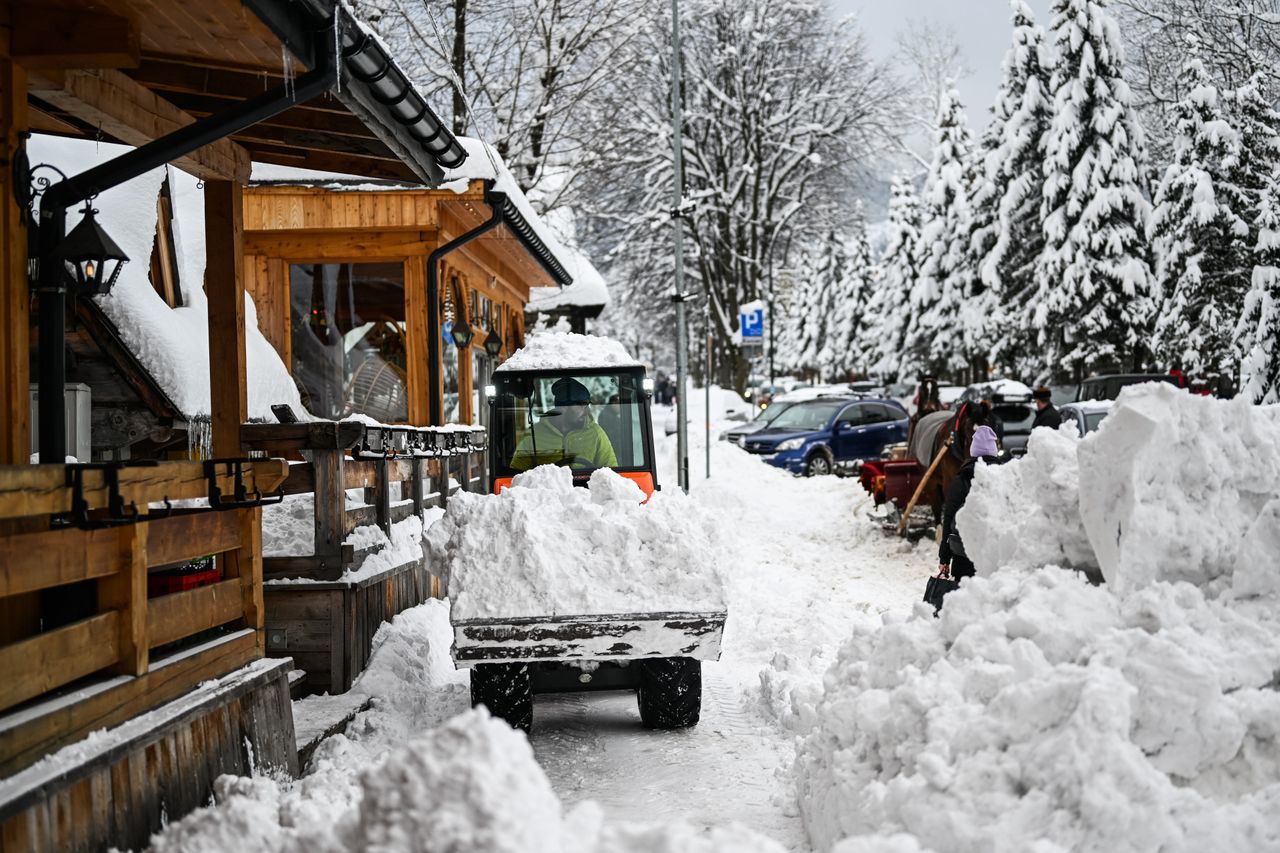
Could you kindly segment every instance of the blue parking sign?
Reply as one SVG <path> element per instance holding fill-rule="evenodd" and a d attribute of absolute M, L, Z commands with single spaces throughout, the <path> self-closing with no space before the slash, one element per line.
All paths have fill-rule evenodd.
<path fill-rule="evenodd" d="M 758 301 L 740 306 L 740 323 L 741 335 L 743 339 L 763 337 L 764 314 L 764 306 L 762 302 Z"/>

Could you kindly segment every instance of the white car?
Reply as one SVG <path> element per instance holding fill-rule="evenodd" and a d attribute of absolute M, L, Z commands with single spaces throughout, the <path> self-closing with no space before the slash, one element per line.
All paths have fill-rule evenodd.
<path fill-rule="evenodd" d="M 1063 405 L 1059 409 L 1063 423 L 1074 422 L 1081 437 L 1095 430 L 1107 414 L 1112 405 L 1113 401 L 1105 400 L 1089 400 L 1087 401 L 1078 401 Z"/>

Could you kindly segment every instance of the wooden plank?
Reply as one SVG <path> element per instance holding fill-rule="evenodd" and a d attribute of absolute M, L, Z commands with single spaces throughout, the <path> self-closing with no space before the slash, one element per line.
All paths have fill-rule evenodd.
<path fill-rule="evenodd" d="M 0 465 L 0 518 L 66 513 L 71 511 L 71 489 L 66 486 L 66 467 L 61 465 Z M 126 503 L 135 503 L 141 506 L 168 498 L 175 500 L 208 497 L 208 482 L 201 462 L 162 462 L 155 465 L 124 466 L 118 473 L 120 492 Z M 273 493 L 287 476 L 287 462 L 280 459 L 260 459 L 243 465 L 245 486 L 251 491 L 256 487 L 266 494 Z M 91 508 L 105 508 L 108 496 L 102 470 L 86 470 L 83 478 L 85 498 Z M 224 494 L 232 494 L 234 480 L 219 466 L 217 480 Z"/>
<path fill-rule="evenodd" d="M 97 582 L 98 610 L 119 612 L 117 645 L 119 658 L 113 671 L 124 675 L 137 676 L 146 672 L 149 660 L 147 601 L 147 547 L 150 527 L 145 524 L 128 525 L 119 542 L 122 557 L 126 562 L 124 570 Z"/>
<path fill-rule="evenodd" d="M 194 122 L 194 118 L 118 71 L 73 69 L 65 71 L 50 71 L 31 76 L 29 93 L 126 144 L 139 146 L 159 138 Z M 172 161 L 175 166 L 207 181 L 225 180 L 241 184 L 249 182 L 251 157 L 243 147 L 223 138 Z M 211 250 L 208 257 L 213 262 L 214 254 Z"/>
<path fill-rule="evenodd" d="M 313 422 L 286 424 L 245 423 L 240 428 L 241 447 L 246 450 L 285 451 L 339 449 L 349 448 L 358 442 L 364 434 L 364 424 L 354 421 L 318 421 Z"/>
<path fill-rule="evenodd" d="M 0 537 L 0 598 L 109 575 L 124 570 L 130 564 L 127 552 L 121 549 L 120 540 L 131 535 L 124 527 L 91 530 L 62 529 Z"/>
<path fill-rule="evenodd" d="M 116 663 L 119 658 L 119 625 L 122 615 L 112 610 L 58 629 L 0 648 L 0 671 L 6 674 L 0 681 L 0 709 L 8 708 Z"/>
<path fill-rule="evenodd" d="M 392 523 L 391 514 L 391 500 L 390 491 L 391 483 L 388 477 L 388 464 L 386 460 L 376 462 L 377 480 L 373 488 L 374 505 L 376 522 L 388 536 L 390 536 Z"/>
<path fill-rule="evenodd" d="M 160 662 L 153 662 L 150 670 L 139 678 L 115 679 L 98 692 L 84 691 L 85 697 L 77 703 L 58 703 L 44 713 L 37 707 L 11 719 L 0 719 L 0 776 L 8 776 L 62 746 L 78 740 L 91 731 L 116 725 L 187 692 L 200 683 L 224 675 L 261 656 L 257 646 L 256 632 L 246 630 Z"/>
<path fill-rule="evenodd" d="M 244 238 L 245 252 L 291 261 L 328 262 L 362 262 L 403 260 L 427 254 L 438 246 L 438 232 L 430 229 L 387 231 L 380 230 L 327 232 L 287 231 L 283 232 L 263 231 L 247 231 Z"/>
<path fill-rule="evenodd" d="M 263 599 L 263 568 L 261 534 L 261 508 L 239 510 L 241 548 L 228 554 L 226 562 L 228 575 L 239 579 L 240 586 L 242 613 L 246 626 L 258 630 L 260 637 L 264 622 L 265 611 Z"/>
<path fill-rule="evenodd" d="M 344 537 L 359 527 L 375 525 L 379 522 L 376 506 L 367 505 L 360 507 L 354 507 L 345 510 L 343 522 Z"/>
<path fill-rule="evenodd" d="M 23 223 L 23 214 L 15 199 L 13 169 L 7 166 L 0 168 L 0 410 L 5 414 L 0 420 L 0 464 L 26 464 L 30 458 L 29 365 L 30 328 L 29 308 L 31 297 L 26 274 L 27 252 L 27 231 Z M 12 164 L 17 152 L 24 144 L 22 135 L 27 129 L 26 73 L 22 67 L 7 59 L 0 59 L 0 163 Z M 0 27 L 0 41 L 4 38 L 6 28 Z"/>
<path fill-rule="evenodd" d="M 315 552 L 323 564 L 315 576 L 322 579 L 335 579 L 342 573 L 341 548 L 346 536 L 350 531 L 346 526 L 344 456 L 342 450 L 316 450 L 313 457 L 316 490 L 314 494 Z"/>
<path fill-rule="evenodd" d="M 243 261 L 242 219 L 243 211 L 242 188 L 237 181 L 207 181 L 204 189 L 205 209 L 205 237 L 207 252 L 205 287 L 208 297 L 208 321 L 213 453 L 215 457 L 234 457 L 240 455 L 240 427 L 248 418 Z"/>
<path fill-rule="evenodd" d="M 140 28 L 135 20 L 86 8 L 69 9 L 47 4 L 36 5 L 20 4 L 11 7 L 12 29 L 9 52 L 12 59 L 29 69 L 74 68 L 122 68 L 135 67 L 139 64 L 141 49 Z"/>
<path fill-rule="evenodd" d="M 151 567 L 184 562 L 197 558 L 234 549 L 240 545 L 240 527 L 235 512 L 206 511 L 173 516 L 148 523 L 149 533 L 147 544 L 147 564 Z"/>
<path fill-rule="evenodd" d="M 162 596 L 151 599 L 148 606 L 148 628 L 150 647 L 155 648 L 235 620 L 243 615 L 240 579 L 234 577 L 211 585 Z"/>

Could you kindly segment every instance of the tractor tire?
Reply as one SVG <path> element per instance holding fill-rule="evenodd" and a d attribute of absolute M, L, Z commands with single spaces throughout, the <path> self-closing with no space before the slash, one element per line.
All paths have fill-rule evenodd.
<path fill-rule="evenodd" d="M 514 664 L 479 664 L 471 669 L 471 696 L 472 706 L 484 705 L 494 717 L 501 718 L 514 728 L 522 730 L 527 734 L 531 731 L 533 703 L 531 685 L 531 675 L 528 664 Z"/>
<path fill-rule="evenodd" d="M 640 685 L 637 689 L 637 700 L 642 724 L 649 729 L 676 729 L 695 725 L 699 722 L 701 701 L 701 661 L 692 658 L 679 657 L 638 660 Z"/>
<path fill-rule="evenodd" d="M 835 469 L 834 461 L 829 450 L 823 449 L 818 449 L 806 460 L 804 468 L 804 476 L 808 477 L 829 475 L 833 473 Z"/>

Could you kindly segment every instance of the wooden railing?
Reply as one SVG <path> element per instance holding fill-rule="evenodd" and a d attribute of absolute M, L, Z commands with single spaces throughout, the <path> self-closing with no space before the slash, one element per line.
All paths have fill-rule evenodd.
<path fill-rule="evenodd" d="M 314 554 L 269 557 L 264 559 L 264 577 L 307 577 L 318 580 L 335 580 L 367 556 L 342 543 L 357 527 L 377 525 L 389 534 L 393 525 L 413 515 L 421 516 L 427 507 L 445 505 L 451 489 L 483 490 L 487 484 L 484 433 L 426 428 L 390 428 L 412 436 L 400 450 L 373 451 L 369 427 L 354 421 L 289 424 L 245 424 L 240 432 L 243 450 L 304 454 L 309 460 L 290 464 L 283 490 L 286 495 L 314 494 L 315 542 Z M 349 506 L 347 490 L 364 489 L 365 506 Z M 400 483 L 400 500 L 393 502 L 392 491 Z"/>
<path fill-rule="evenodd" d="M 69 485 L 68 466 L 0 466 L 0 599 L 9 614 L 41 608 L 60 611 L 57 589 L 93 580 L 76 612 L 59 614 L 74 621 L 46 630 L 8 630 L 9 643 L 0 646 L 0 712 L 93 675 L 143 677 L 152 669 L 151 651 L 234 622 L 258 636 L 244 638 L 242 653 L 194 670 L 183 681 L 167 676 L 163 689 L 148 692 L 145 684 L 138 688 L 159 703 L 262 654 L 261 510 L 248 506 L 217 511 L 203 508 L 176 509 L 153 520 L 126 521 L 135 508 L 144 513 L 162 502 L 209 497 L 209 470 L 201 462 L 165 462 L 152 465 L 119 467 L 114 474 L 95 468 L 82 469 L 79 490 Z M 216 554 L 222 579 L 210 585 L 148 599 L 148 571 Z M 249 494 L 275 492 L 288 473 L 285 461 L 264 459 L 243 463 L 241 484 Z M 0 727 L 0 773 L 13 767 L 20 754 L 30 753 L 34 744 L 12 728 Z M 73 735 L 74 724 L 45 726 L 34 737 L 45 736 L 53 747 Z M 236 480 L 222 465 L 213 470 L 214 481 L 223 496 L 235 494 Z M 93 721 L 108 725 L 111 711 L 91 714 Z M 65 524 L 70 514 L 79 526 Z M 76 491 L 84 502 L 75 506 Z"/>

